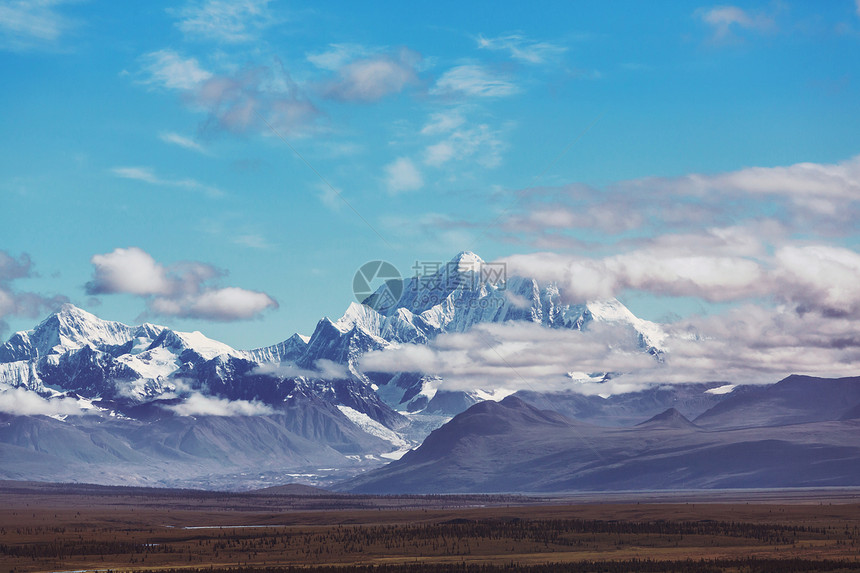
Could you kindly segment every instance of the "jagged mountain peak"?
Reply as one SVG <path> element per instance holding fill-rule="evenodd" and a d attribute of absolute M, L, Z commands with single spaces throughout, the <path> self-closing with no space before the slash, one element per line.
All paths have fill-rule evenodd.
<path fill-rule="evenodd" d="M 82 324 L 88 323 L 99 324 L 112 321 L 106 321 L 87 311 L 78 307 L 71 303 L 64 303 L 58 310 L 47 317 L 34 329 L 38 331 L 41 327 L 57 323 L 57 322 L 69 325 Z"/>
<path fill-rule="evenodd" d="M 89 345 L 98 348 L 122 345 L 135 338 L 137 329 L 119 322 L 104 320 L 72 304 L 66 303 L 31 330 L 15 333 L 0 349 L 0 362 L 10 362 L 33 359 L 52 354 L 60 354 Z"/>
<path fill-rule="evenodd" d="M 274 345 L 249 350 L 245 352 L 250 359 L 262 363 L 272 363 L 295 362 L 306 350 L 311 337 L 296 333 L 285 340 Z"/>
<path fill-rule="evenodd" d="M 466 271 L 480 272 L 480 266 L 486 262 L 478 255 L 471 251 L 461 251 L 448 263 L 453 266 L 454 264 L 459 272 L 468 272 Z"/>
<path fill-rule="evenodd" d="M 220 342 L 209 338 L 198 331 L 188 332 L 181 332 L 168 329 L 164 329 L 160 335 L 152 342 L 150 349 L 161 347 L 171 348 L 175 351 L 179 351 L 192 350 L 206 360 L 210 360 L 218 356 L 224 355 L 228 356 L 241 357 L 242 354 L 226 344 Z"/>

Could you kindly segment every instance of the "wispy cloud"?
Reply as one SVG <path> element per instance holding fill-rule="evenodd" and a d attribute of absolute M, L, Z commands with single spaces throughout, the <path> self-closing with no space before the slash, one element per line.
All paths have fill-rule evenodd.
<path fill-rule="evenodd" d="M 145 54 L 140 59 L 144 71 L 148 76 L 143 81 L 148 84 L 178 90 L 193 90 L 212 77 L 211 73 L 203 69 L 196 58 L 184 58 L 174 51 L 169 49 L 164 49 Z"/>
<path fill-rule="evenodd" d="M 236 133 L 243 133 L 253 130 L 261 130 L 268 135 L 270 126 L 285 135 L 300 135 L 309 131 L 320 114 L 316 107 L 305 97 L 302 91 L 278 61 L 272 66 L 263 66 L 220 75 L 204 70 L 195 58 L 186 58 L 171 50 L 161 50 L 141 56 L 142 70 L 145 76 L 142 83 L 177 91 L 181 94 L 188 105 L 207 114 L 208 118 L 200 128 L 205 132 L 224 130 Z"/>
<path fill-rule="evenodd" d="M 760 12 L 750 12 L 736 6 L 728 5 L 722 5 L 709 8 L 700 8 L 695 14 L 712 29 L 712 41 L 717 42 L 724 42 L 738 40 L 738 31 L 747 31 L 760 32 L 774 30 L 775 24 L 773 18 Z"/>
<path fill-rule="evenodd" d="M 346 205 L 341 198 L 343 191 L 340 189 L 333 188 L 323 183 L 319 183 L 315 187 L 317 190 L 317 195 L 321 202 L 329 209 L 333 211 L 339 211 Z"/>
<path fill-rule="evenodd" d="M 338 44 L 330 44 L 327 49 L 320 52 L 310 53 L 306 54 L 306 59 L 318 68 L 329 71 L 335 72 L 341 69 L 349 63 L 354 60 L 378 54 L 380 50 L 369 48 L 360 44 L 340 43 Z"/>
<path fill-rule="evenodd" d="M 297 378 L 320 379 L 329 380 L 350 378 L 350 373 L 345 365 L 326 359 L 319 359 L 314 364 L 314 369 L 309 369 L 303 368 L 287 363 L 274 364 L 270 363 L 261 365 L 254 370 L 254 374 L 258 374 L 283 378 Z"/>
<path fill-rule="evenodd" d="M 269 415 L 275 413 L 273 408 L 259 401 L 233 400 L 206 395 L 199 393 L 194 393 L 185 398 L 182 402 L 164 407 L 181 416 L 217 416 L 221 417 Z"/>
<path fill-rule="evenodd" d="M 431 94 L 447 96 L 490 97 L 503 97 L 513 95 L 521 90 L 508 78 L 477 64 L 465 64 L 453 68 L 443 73 L 431 90 Z"/>
<path fill-rule="evenodd" d="M 148 167 L 132 166 L 125 167 L 116 167 L 111 169 L 111 173 L 120 178 L 135 180 L 158 186 L 178 188 L 201 192 L 211 197 L 219 197 L 224 196 L 224 192 L 218 188 L 204 184 L 196 180 L 190 178 L 174 179 L 167 179 L 159 177 L 155 174 L 154 170 Z"/>
<path fill-rule="evenodd" d="M 394 194 L 420 189 L 424 183 L 423 178 L 420 172 L 414 164 L 411 159 L 402 156 L 384 167 L 385 176 L 384 180 L 389 193 Z"/>
<path fill-rule="evenodd" d="M 426 146 L 424 153 L 424 163 L 433 167 L 440 167 L 452 161 L 476 161 L 480 165 L 487 168 L 497 167 L 501 162 L 501 153 L 505 146 L 500 131 L 492 129 L 489 124 L 481 123 L 474 125 L 468 124 L 464 115 L 458 110 L 433 114 L 428 122 L 421 130 L 422 135 L 442 136 L 441 140 Z"/>
<path fill-rule="evenodd" d="M 63 35 L 75 26 L 75 22 L 59 10 L 60 5 L 71 4 L 70 0 L 10 0 L 0 4 L 0 48 L 16 51 L 55 47 Z"/>
<path fill-rule="evenodd" d="M 204 154 L 208 154 L 208 151 L 201 145 L 192 139 L 173 132 L 161 132 L 159 137 L 163 142 L 179 146 L 180 147 L 200 153 Z"/>
<path fill-rule="evenodd" d="M 458 128 L 465 123 L 466 119 L 462 111 L 458 109 L 453 109 L 434 113 L 430 115 L 429 119 L 419 132 L 423 135 L 438 135 L 447 134 Z"/>
<path fill-rule="evenodd" d="M 404 48 L 396 56 L 388 55 L 381 55 L 354 60 L 344 64 L 337 70 L 338 79 L 325 85 L 323 93 L 326 97 L 346 101 L 370 102 L 379 100 L 385 96 L 402 92 L 407 86 L 416 84 L 418 80 L 416 69 L 421 60 L 421 55 Z"/>
<path fill-rule="evenodd" d="M 517 191 L 514 207 L 502 213 L 493 223 L 491 232 L 496 236 L 542 248 L 562 248 L 568 239 L 570 247 L 577 247 L 583 235 L 599 232 L 605 249 L 610 239 L 672 232 L 681 233 L 737 225 L 757 227 L 759 231 L 781 227 L 786 232 L 813 232 L 820 236 L 843 236 L 853 234 L 860 211 L 860 156 L 836 163 L 802 163 L 786 166 L 746 168 L 731 172 L 711 174 L 695 173 L 677 177 L 651 177 L 613 183 L 602 187 L 574 184 L 562 187 L 539 187 Z M 471 228 L 476 222 L 469 220 L 460 223 Z"/>
<path fill-rule="evenodd" d="M 258 40 L 260 32 L 277 22 L 268 7 L 270 0 L 202 0 L 189 2 L 185 7 L 174 11 L 179 19 L 177 26 L 181 31 L 191 38 L 227 43 L 242 43 Z"/>
<path fill-rule="evenodd" d="M 486 50 L 507 52 L 511 58 L 531 64 L 542 64 L 557 57 L 567 51 L 566 47 L 546 42 L 533 41 L 520 34 L 511 34 L 492 38 L 483 36 L 479 36 L 477 40 L 478 47 Z"/>
<path fill-rule="evenodd" d="M 261 234 L 257 233 L 241 233 L 233 236 L 233 241 L 235 244 L 254 249 L 271 249 L 272 247 L 271 243 Z"/>
<path fill-rule="evenodd" d="M 256 317 L 267 310 L 279 308 L 277 302 L 266 293 L 235 287 L 219 287 L 212 284 L 216 279 L 224 277 L 227 273 L 209 264 L 191 261 L 167 266 L 158 263 L 148 252 L 136 247 L 114 249 L 111 253 L 93 255 L 91 261 L 94 268 L 92 280 L 86 284 L 86 292 L 91 295 L 114 294 L 130 294 L 144 299 L 150 312 L 157 315 L 220 321 L 244 320 Z"/>

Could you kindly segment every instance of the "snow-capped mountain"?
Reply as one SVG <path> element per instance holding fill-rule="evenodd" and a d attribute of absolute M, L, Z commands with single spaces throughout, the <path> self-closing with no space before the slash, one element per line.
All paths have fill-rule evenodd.
<path fill-rule="evenodd" d="M 362 304 L 352 303 L 338 320 L 323 318 L 309 338 L 297 334 L 273 346 L 246 351 L 237 350 L 197 332 L 185 333 L 152 324 L 134 326 L 103 320 L 72 305 L 65 305 L 30 331 L 16 333 L 0 349 L 0 388 L 26 388 L 47 397 L 72 391 L 88 399 L 107 400 L 123 403 L 139 403 L 193 391 L 228 399 L 255 399 L 274 405 L 285 398 L 285 380 L 292 380 L 336 405 L 349 407 L 391 428 L 403 427 L 407 423 L 396 411 L 452 416 L 482 399 L 495 398 L 492 389 L 478 389 L 457 395 L 436 391 L 442 381 L 431 372 L 389 375 L 361 372 L 357 360 L 367 352 L 404 344 L 423 344 L 444 333 L 463 333 L 480 323 L 531 322 L 550 328 L 583 330 L 598 322 L 621 325 L 635 335 L 643 351 L 660 358 L 664 336 L 657 325 L 637 318 L 617 300 L 569 304 L 557 286 L 522 277 L 506 277 L 472 252 L 462 252 L 429 275 L 411 277 L 401 285 L 399 299 L 385 307 L 377 303 L 389 292 L 385 284 Z M 265 365 L 290 365 L 292 369 L 267 369 Z"/>
<path fill-rule="evenodd" d="M 487 263 L 474 253 L 463 251 L 432 274 L 412 277 L 404 282 L 401 296 L 394 305 L 377 304 L 387 293 L 385 285 L 360 305 L 353 303 L 337 323 L 343 328 L 360 327 L 368 333 L 391 342 L 422 342 L 441 333 L 467 331 L 478 323 L 500 323 L 510 321 L 527 321 L 553 328 L 584 329 L 591 322 L 606 322 L 627 325 L 636 332 L 643 348 L 654 353 L 662 352 L 663 334 L 658 325 L 638 318 L 617 300 L 595 301 L 572 304 L 565 302 L 564 295 L 555 283 L 541 284 L 536 279 L 516 276 L 506 277 L 502 269 Z"/>
<path fill-rule="evenodd" d="M 569 304 L 556 284 L 542 284 L 532 278 L 504 276 L 503 269 L 487 263 L 474 253 L 464 251 L 427 276 L 415 276 L 403 281 L 401 294 L 396 302 L 389 301 L 393 289 L 384 284 L 362 304 L 352 303 L 342 317 L 336 321 L 325 319 L 319 323 L 300 363 L 311 367 L 319 358 L 347 364 L 352 374 L 363 381 L 376 383 L 380 394 L 394 409 L 412 412 L 424 410 L 449 415 L 457 414 L 475 402 L 495 397 L 491 389 L 479 389 L 453 396 L 446 392 L 436 393 L 441 381 L 431 373 L 404 373 L 387 377 L 360 372 L 354 363 L 363 353 L 401 344 L 423 344 L 443 333 L 464 333 L 478 324 L 514 321 L 537 323 L 549 328 L 587 330 L 592 323 L 604 323 L 623 327 L 635 337 L 643 351 L 661 360 L 665 335 L 657 324 L 638 318 L 616 299 Z"/>
<path fill-rule="evenodd" d="M 358 361 L 364 353 L 410 344 L 424 344 L 445 333 L 462 333 L 479 324 L 524 321 L 550 328 L 586 330 L 594 323 L 604 322 L 622 326 L 634 336 L 642 350 L 661 360 L 663 335 L 657 325 L 637 318 L 617 300 L 569 304 L 557 286 L 522 277 L 506 277 L 473 253 L 464 252 L 427 275 L 411 277 L 398 286 L 399 297 L 380 304 L 392 285 L 384 285 L 361 304 L 352 302 L 339 320 L 321 319 L 310 338 L 296 334 L 273 346 L 241 351 L 196 332 L 186 333 L 151 324 L 132 326 L 102 319 L 68 304 L 29 331 L 15 333 L 0 349 L 0 411 L 17 421 L 24 414 L 45 414 L 56 418 L 48 424 L 69 424 L 77 430 L 67 432 L 68 439 L 90 440 L 97 426 L 100 441 L 109 439 L 102 432 L 109 432 L 118 452 L 133 446 L 128 437 L 129 428 L 162 433 L 166 424 L 176 424 L 177 415 L 185 426 L 195 419 L 230 418 L 233 422 L 211 423 L 205 437 L 198 435 L 181 450 L 197 468 L 209 467 L 211 456 L 230 458 L 221 445 L 231 438 L 210 433 L 240 423 L 244 431 L 261 438 L 271 431 L 298 444 L 307 439 L 339 453 L 326 456 L 323 467 L 347 469 L 362 464 L 380 464 L 417 445 L 431 431 L 478 401 L 505 397 L 482 387 L 469 392 L 439 392 L 441 380 L 431 372 L 403 372 L 395 375 L 361 371 Z M 313 456 L 285 454 L 284 463 L 300 459 L 312 465 Z M 150 462 L 158 466 L 159 446 L 152 449 Z M 36 451 L 51 449 L 45 444 L 29 444 Z M 193 471 L 185 469 L 183 479 L 192 479 Z M 111 420 L 111 424 L 99 425 L 97 419 Z"/>
<path fill-rule="evenodd" d="M 297 335 L 275 346 L 243 352 L 196 332 L 186 333 L 155 325 L 130 326 L 102 319 L 68 304 L 30 331 L 15 333 L 4 346 L 0 371 L 0 455 L 7 463 L 0 470 L 0 479 L 40 479 L 217 487 L 281 483 L 285 472 L 300 472 L 313 481 L 316 470 L 341 475 L 386 462 L 385 455 L 404 450 L 404 440 L 391 429 L 403 425 L 402 417 L 386 406 L 371 389 L 354 380 L 320 380 L 262 367 L 299 357 L 308 343 Z M 245 474 L 253 466 L 256 474 Z"/>
<path fill-rule="evenodd" d="M 0 347 L 0 362 L 5 363 L 29 360 L 51 355 L 59 355 L 88 345 L 100 350 L 121 346 L 137 339 L 150 342 L 161 333 L 164 327 L 149 324 L 133 327 L 117 322 L 103 320 L 71 304 L 64 304 L 58 312 L 49 316 L 32 330 L 15 333 L 7 342 Z"/>

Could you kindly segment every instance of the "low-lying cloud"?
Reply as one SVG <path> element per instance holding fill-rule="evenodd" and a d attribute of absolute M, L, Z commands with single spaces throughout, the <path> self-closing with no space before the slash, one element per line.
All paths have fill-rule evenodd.
<path fill-rule="evenodd" d="M 340 364 L 327 359 L 319 359 L 314 364 L 314 368 L 310 369 L 300 367 L 290 363 L 282 363 L 278 364 L 270 363 L 263 364 L 257 367 L 254 371 L 255 374 L 274 376 L 280 378 L 300 378 L 331 380 L 338 379 L 345 379 L 350 376 L 349 372 L 345 365 Z"/>
<path fill-rule="evenodd" d="M 269 415 L 275 413 L 273 408 L 259 401 L 233 400 L 211 396 L 207 396 L 199 393 L 195 393 L 188 396 L 180 403 L 164 407 L 181 416 L 218 416 L 222 417 L 243 416 L 252 416 Z"/>
<path fill-rule="evenodd" d="M 723 381 L 738 383 L 772 383 L 792 373 L 829 377 L 852 376 L 860 370 L 860 318 L 841 317 L 835 318 L 818 313 L 798 314 L 794 308 L 744 305 L 721 315 L 688 318 L 675 323 L 661 325 L 667 335 L 661 345 L 665 352 L 657 359 L 644 351 L 631 327 L 620 324 L 591 322 L 583 331 L 552 329 L 529 323 L 482 324 L 465 333 L 442 334 L 426 345 L 406 345 L 368 353 L 360 361 L 361 370 L 385 372 L 413 371 L 441 377 L 439 388 L 443 390 L 523 390 L 550 392 L 570 390 L 586 394 L 615 394 L 638 390 L 651 385 Z M 602 381 L 602 373 L 610 373 L 610 379 Z"/>
<path fill-rule="evenodd" d="M 57 398 L 47 399 L 32 391 L 20 387 L 0 391 L 0 412 L 16 415 L 42 415 L 46 416 L 63 415 L 81 415 L 85 413 L 74 398 Z"/>

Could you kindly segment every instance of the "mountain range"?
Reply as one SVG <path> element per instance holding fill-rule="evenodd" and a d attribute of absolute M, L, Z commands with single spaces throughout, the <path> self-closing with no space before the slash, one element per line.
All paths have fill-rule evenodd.
<path fill-rule="evenodd" d="M 775 419 L 772 410 L 774 402 L 796 403 L 799 390 L 813 396 L 821 386 L 841 392 L 856 402 L 860 397 L 860 378 L 827 380 L 804 377 L 790 377 L 774 385 L 730 398 L 691 421 L 673 407 L 633 427 L 605 427 L 577 421 L 550 410 L 541 410 L 512 395 L 501 401 L 478 403 L 429 435 L 421 446 L 388 465 L 339 484 L 347 492 L 376 493 L 540 492 L 730 488 L 763 488 L 860 486 L 860 421 L 856 414 L 858 408 L 828 400 L 829 407 L 792 408 Z M 762 412 L 766 415 L 745 417 L 749 412 Z"/>
<path fill-rule="evenodd" d="M 522 391 L 498 403 L 484 400 L 498 395 L 492 385 L 451 392 L 437 372 L 368 372 L 361 369 L 361 358 L 368 353 L 430 343 L 442 334 L 465 333 L 480 324 L 531 323 L 550 329 L 589 330 L 595 323 L 610 324 L 630 338 L 644 355 L 663 361 L 666 336 L 658 325 L 638 318 L 617 300 L 570 303 L 560 287 L 525 277 L 484 274 L 482 259 L 465 251 L 433 273 L 382 286 L 361 303 L 352 303 L 338 320 L 322 318 L 310 336 L 293 335 L 272 346 L 240 351 L 197 332 L 187 333 L 152 324 L 132 326 L 105 320 L 67 304 L 29 331 L 14 333 L 0 350 L 0 479 L 15 479 L 236 489 L 300 482 L 360 491 L 530 491 L 635 486 L 623 477 L 627 471 L 643 477 L 637 487 L 728 487 L 767 484 L 770 474 L 735 480 L 717 472 L 708 479 L 698 469 L 676 470 L 672 479 L 658 476 L 661 462 L 696 467 L 694 457 L 722 444 L 746 444 L 747 436 L 770 435 L 791 445 L 782 454 L 805 460 L 794 448 L 803 432 L 783 429 L 811 426 L 810 432 L 831 430 L 832 440 L 818 443 L 827 453 L 844 446 L 860 410 L 857 380 L 827 381 L 793 378 L 768 387 L 738 386 L 724 382 L 667 385 L 656 383 L 639 391 L 613 395 L 582 395 L 573 376 L 569 388 L 550 392 Z M 608 379 L 613 373 L 591 373 L 588 380 Z M 857 459 L 850 447 L 843 452 L 845 460 Z M 542 468 L 540 481 L 527 477 Z M 516 455 L 502 454 L 506 443 Z M 732 475 L 751 473 L 739 466 Z"/>

